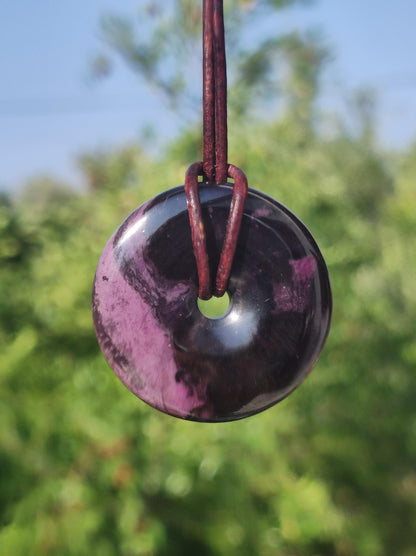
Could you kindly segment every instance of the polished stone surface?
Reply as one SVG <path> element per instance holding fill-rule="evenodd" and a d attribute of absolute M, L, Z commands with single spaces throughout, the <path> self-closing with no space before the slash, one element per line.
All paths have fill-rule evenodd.
<path fill-rule="evenodd" d="M 262 193 L 249 190 L 228 290 L 231 301 L 227 314 L 217 319 L 208 319 L 197 309 L 198 282 L 183 186 L 165 192 L 140 207 L 129 216 L 110 239 L 99 261 L 93 288 L 93 315 L 98 341 L 108 362 L 125 385 L 141 399 L 160 410 L 175 416 L 200 421 L 230 421 L 257 413 L 281 400 L 300 384 L 315 364 L 328 333 L 331 313 L 331 294 L 326 266 L 318 247 L 305 226 L 287 209 Z M 215 277 L 232 196 L 232 186 L 203 187 L 200 192 L 212 277 Z"/>

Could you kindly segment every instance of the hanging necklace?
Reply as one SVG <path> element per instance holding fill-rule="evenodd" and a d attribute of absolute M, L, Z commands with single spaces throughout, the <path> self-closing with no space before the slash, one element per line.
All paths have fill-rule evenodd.
<path fill-rule="evenodd" d="M 130 214 L 109 240 L 99 261 L 93 286 L 93 318 L 98 341 L 107 360 L 119 378 L 137 396 L 155 408 L 179 418 L 211 422 L 235 420 L 255 414 L 282 400 L 302 382 L 314 365 L 322 349 L 329 331 L 332 302 L 327 268 L 317 245 L 307 228 L 284 206 L 262 193 L 248 188 L 245 173 L 227 162 L 227 93 L 223 11 L 223 0 L 203 0 L 203 100 L 204 160 L 191 165 L 186 174 L 185 185 L 168 190 L 147 202 Z M 229 294 L 230 302 L 227 312 L 219 318 L 206 318 L 198 308 L 198 297 L 204 301 L 212 296 L 220 297 Z"/>

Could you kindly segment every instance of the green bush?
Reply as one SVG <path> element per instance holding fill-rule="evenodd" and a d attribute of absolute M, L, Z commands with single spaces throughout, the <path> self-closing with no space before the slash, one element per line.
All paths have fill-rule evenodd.
<path fill-rule="evenodd" d="M 48 184 L 46 199 L 40 184 L 13 206 L 3 198 L 0 223 L 1 289 L 0 509 L 1 513 L 0 552 L 9 556 L 50 554 L 69 555 L 265 555 L 410 556 L 415 554 L 416 491 L 415 338 L 416 297 L 414 291 L 416 256 L 412 238 L 416 223 L 415 148 L 386 162 L 383 154 L 343 135 L 328 142 L 315 134 L 305 143 L 293 123 L 283 120 L 267 126 L 259 123 L 248 132 L 241 123 L 232 134 L 230 159 L 246 169 L 251 185 L 272 195 L 297 212 L 315 235 L 329 264 L 334 296 L 333 326 L 324 354 L 308 380 L 284 402 L 262 414 L 238 423 L 207 425 L 179 421 L 159 413 L 136 399 L 115 377 L 98 350 L 90 315 L 90 293 L 95 267 L 108 236 L 129 212 L 153 194 L 182 182 L 187 157 L 180 155 L 197 149 L 194 134 L 185 135 L 165 157 L 154 160 L 135 146 L 109 156 L 83 159 L 87 179 L 99 175 L 88 194 L 53 195 Z"/>

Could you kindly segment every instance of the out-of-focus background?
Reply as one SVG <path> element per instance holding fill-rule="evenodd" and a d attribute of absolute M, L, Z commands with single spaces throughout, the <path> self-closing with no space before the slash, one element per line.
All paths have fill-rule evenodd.
<path fill-rule="evenodd" d="M 416 556 L 416 282 L 416 67 L 414 62 L 416 5 L 412 0 L 357 1 L 226 0 L 229 73 L 230 161 L 246 170 L 250 185 L 272 195 L 299 215 L 318 240 L 330 270 L 334 299 L 333 325 L 324 353 L 308 380 L 280 405 L 248 420 L 228 424 L 204 425 L 176 420 L 155 411 L 135 398 L 115 377 L 97 348 L 90 313 L 90 291 L 96 264 L 109 235 L 132 210 L 156 193 L 182 183 L 187 165 L 201 158 L 201 4 L 200 0 L 136 1 L 1 2 L 0 173 L 0 553 L 5 555 L 214 556 Z"/>

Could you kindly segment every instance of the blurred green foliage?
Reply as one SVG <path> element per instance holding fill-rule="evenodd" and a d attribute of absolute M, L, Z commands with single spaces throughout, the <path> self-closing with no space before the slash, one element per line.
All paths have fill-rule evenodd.
<path fill-rule="evenodd" d="M 289 107 L 284 116 L 263 121 L 235 118 L 231 127 L 229 160 L 245 169 L 251 186 L 272 195 L 299 215 L 315 236 L 329 265 L 334 295 L 333 327 L 322 357 L 307 381 L 281 404 L 251 419 L 227 424 L 204 425 L 166 417 L 136 399 L 115 377 L 97 348 L 90 313 L 91 286 L 96 264 L 107 239 L 129 212 L 156 193 L 182 183 L 187 165 L 200 158 L 200 136 L 193 129 L 186 132 L 159 157 L 151 157 L 142 146 L 133 145 L 113 154 L 83 156 L 81 164 L 89 189 L 81 195 L 49 180 L 37 180 L 12 204 L 6 197 L 0 198 L 0 424 L 0 553 L 8 556 L 29 555 L 170 556 L 194 554 L 206 556 L 415 556 L 416 490 L 416 338 L 415 250 L 416 210 L 416 145 L 395 156 L 376 148 L 365 120 L 359 137 L 340 131 L 328 139 L 317 132 L 311 103 L 307 104 L 307 119 Z"/>

